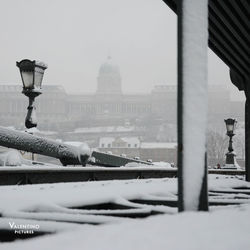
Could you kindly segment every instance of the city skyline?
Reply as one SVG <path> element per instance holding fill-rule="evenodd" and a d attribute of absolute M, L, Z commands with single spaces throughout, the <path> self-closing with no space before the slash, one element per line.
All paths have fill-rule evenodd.
<path fill-rule="evenodd" d="M 63 85 L 68 93 L 88 93 L 95 92 L 97 84 L 96 79 L 100 65 L 104 62 L 108 56 L 112 57 L 114 62 L 120 67 L 121 72 L 123 92 L 147 93 L 151 91 L 154 85 L 161 84 L 176 85 L 177 77 L 177 63 L 176 30 L 177 26 L 176 17 L 163 1 L 146 0 L 126 1 L 108 0 L 104 2 L 96 0 L 92 1 L 66 0 L 52 2 L 48 0 L 42 2 L 27 0 L 12 0 L 4 3 L 0 11 L 1 29 L 3 33 L 2 45 L 6 48 L 1 52 L 4 60 L 0 62 L 1 69 L 0 84 L 16 84 L 21 83 L 20 77 L 15 62 L 25 58 L 44 61 L 49 65 L 45 73 L 43 84 Z M 228 68 L 208 49 L 209 66 L 208 71 L 208 83 L 213 84 L 225 84 L 230 88 L 232 95 L 239 99 L 244 99 L 243 95 L 234 87 L 230 81 Z"/>

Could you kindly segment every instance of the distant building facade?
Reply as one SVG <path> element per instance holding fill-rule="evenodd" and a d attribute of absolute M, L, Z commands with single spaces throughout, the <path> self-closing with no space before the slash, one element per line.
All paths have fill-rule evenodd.
<path fill-rule="evenodd" d="M 177 143 L 171 143 L 147 142 L 143 142 L 137 137 L 101 137 L 99 141 L 99 145 L 98 150 L 104 152 L 112 152 L 113 154 L 126 156 L 131 158 L 138 157 L 142 160 L 151 160 L 155 162 L 165 161 L 166 162 L 177 164 Z"/>
<path fill-rule="evenodd" d="M 35 104 L 37 108 L 39 128 L 55 131 L 60 130 L 72 131 L 78 127 L 115 126 L 119 126 L 127 124 L 148 127 L 148 135 L 159 140 L 168 134 L 168 132 L 173 130 L 173 124 L 176 128 L 177 100 L 177 90 L 175 85 L 158 85 L 148 94 L 124 94 L 122 91 L 122 80 L 118 66 L 112 63 L 111 57 L 100 66 L 97 78 L 97 89 L 95 93 L 91 94 L 81 94 L 75 95 L 67 94 L 62 86 L 52 85 L 43 86 L 43 94 L 37 98 Z M 23 87 L 15 85 L 0 85 L 0 113 L 1 125 L 18 127 L 23 126 L 28 104 L 28 99 L 21 92 Z M 209 87 L 209 122 L 222 122 L 224 118 L 233 114 L 237 115 L 238 120 L 244 120 L 243 106 L 243 102 L 231 102 L 229 90 L 222 86 L 215 85 Z M 167 136 L 164 140 L 176 141 L 176 136 Z"/>
<path fill-rule="evenodd" d="M 99 148 L 139 148 L 140 146 L 140 141 L 138 137 L 101 137 L 99 143 Z"/>
<path fill-rule="evenodd" d="M 22 125 L 27 112 L 28 100 L 29 99 L 22 94 L 22 87 L 18 85 L 0 85 L 0 113 L 1 125 L 14 126 L 18 127 Z M 50 86 L 48 85 L 43 87 L 43 95 L 36 98 L 35 107 L 36 105 L 36 112 L 38 113 L 39 121 L 40 123 L 61 122 L 67 119 L 65 115 L 67 112 L 67 96 L 65 90 L 60 86 Z"/>
<path fill-rule="evenodd" d="M 122 79 L 118 65 L 113 64 L 110 57 L 108 60 L 100 66 L 97 78 L 97 88 L 95 93 L 91 94 L 82 94 L 74 95 L 66 93 L 62 86 L 52 85 L 43 85 L 42 89 L 43 94 L 37 98 L 35 103 L 37 112 L 38 122 L 38 128 L 43 132 L 48 131 L 42 135 L 54 139 L 61 139 L 65 141 L 83 141 L 89 144 L 90 147 L 97 148 L 101 151 L 111 151 L 115 154 L 125 154 L 131 157 L 139 156 L 144 160 L 151 159 L 154 161 L 167 161 L 176 163 L 176 148 L 169 145 L 177 142 L 177 87 L 174 85 L 156 85 L 149 94 L 124 94 L 122 90 Z M 225 128 L 224 119 L 230 117 L 235 117 L 240 123 L 244 122 L 244 102 L 235 102 L 230 99 L 230 92 L 225 86 L 217 85 L 209 86 L 208 93 L 208 129 L 213 130 L 218 125 L 223 132 Z M 24 122 L 27 111 L 28 102 L 28 98 L 22 95 L 22 85 L 0 85 L 0 112 L 1 126 L 11 126 L 20 129 L 24 129 Z M 153 142 L 150 146 L 144 142 Z M 57 133 L 47 133 L 50 131 L 57 131 Z M 163 144 L 167 142 L 171 144 Z M 239 150 L 239 146 L 235 151 Z"/>

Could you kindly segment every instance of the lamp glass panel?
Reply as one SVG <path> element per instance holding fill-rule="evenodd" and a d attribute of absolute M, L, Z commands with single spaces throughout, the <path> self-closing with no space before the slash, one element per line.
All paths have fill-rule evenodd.
<path fill-rule="evenodd" d="M 33 87 L 33 72 L 29 72 L 23 71 L 21 72 L 22 76 L 22 79 L 24 87 L 27 88 L 32 89 Z"/>
<path fill-rule="evenodd" d="M 41 88 L 42 81 L 43 79 L 44 71 L 43 69 L 39 67 L 35 67 L 35 73 L 34 71 L 35 77 L 35 84 L 34 82 L 35 88 Z"/>
<path fill-rule="evenodd" d="M 227 131 L 229 132 L 233 132 L 234 128 L 234 124 L 227 124 Z"/>

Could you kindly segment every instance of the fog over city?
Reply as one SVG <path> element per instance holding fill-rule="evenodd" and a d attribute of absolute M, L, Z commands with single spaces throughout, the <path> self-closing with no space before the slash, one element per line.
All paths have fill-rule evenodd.
<path fill-rule="evenodd" d="M 2 2 L 0 13 L 2 40 L 1 65 L 0 84 L 15 84 L 20 83 L 20 77 L 15 62 L 24 58 L 40 60 L 46 62 L 49 67 L 45 75 L 43 84 L 63 85 L 68 93 L 96 92 L 98 70 L 101 64 L 106 61 L 107 57 L 111 56 L 114 63 L 119 66 L 122 79 L 122 88 L 124 92 L 150 92 L 155 84 L 165 84 L 169 85 L 176 84 L 177 78 L 176 17 L 174 13 L 160 0 L 129 0 L 125 1 L 117 0 L 107 0 L 103 1 L 97 0 L 46 0 L 42 1 L 26 0 L 11 0 Z M 209 49 L 209 84 L 225 84 L 230 88 L 232 97 L 240 100 L 244 97 L 230 82 L 228 69 Z"/>
<path fill-rule="evenodd" d="M 250 1 L 241 0 L 16 0 L 0 0 L 1 61 L 0 66 L 0 250 L 83 250 L 142 250 L 146 249 L 169 250 L 191 249 L 214 250 L 250 250 L 250 224 L 247 219 L 250 215 L 250 76 L 249 18 Z"/>

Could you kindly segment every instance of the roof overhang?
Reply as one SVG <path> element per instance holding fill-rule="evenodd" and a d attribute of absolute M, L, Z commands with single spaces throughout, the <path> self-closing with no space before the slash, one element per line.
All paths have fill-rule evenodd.
<path fill-rule="evenodd" d="M 230 75 L 232 83 L 240 90 L 245 90 L 249 89 L 250 81 L 249 83 L 250 75 L 250 27 L 249 23 L 250 11 L 250 2 L 245 0 L 209 0 L 209 14 L 208 12 L 209 20 L 209 40 L 208 42 L 209 46 L 214 52 L 230 69 Z M 162 0 L 177 14 L 178 14 L 178 0 Z"/>

